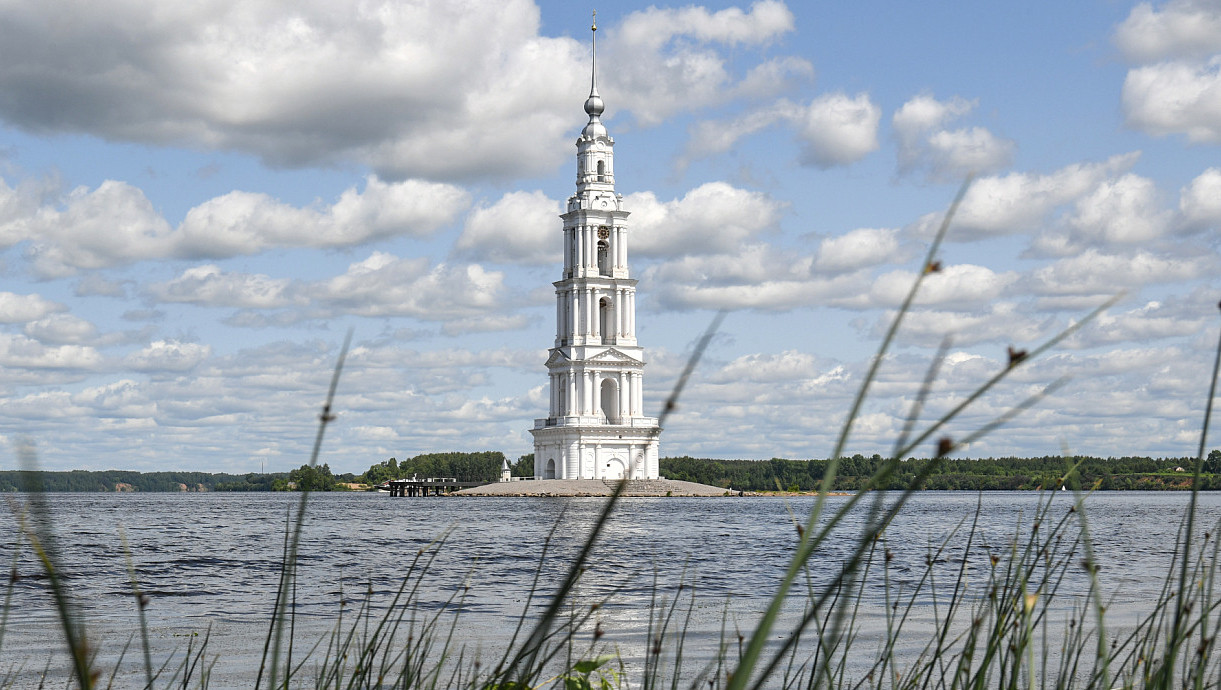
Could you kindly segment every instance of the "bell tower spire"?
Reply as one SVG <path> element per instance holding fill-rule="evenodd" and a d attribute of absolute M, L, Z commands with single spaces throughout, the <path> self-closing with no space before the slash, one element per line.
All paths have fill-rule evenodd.
<path fill-rule="evenodd" d="M 597 74 L 596 51 L 596 33 L 597 29 L 596 20 L 596 8 L 593 12 L 593 19 L 591 27 L 591 88 L 590 97 L 598 96 L 597 89 Z"/>
<path fill-rule="evenodd" d="M 659 477 L 658 454 L 660 429 L 655 418 L 643 416 L 644 351 L 636 341 L 635 299 L 637 281 L 630 276 L 628 261 L 628 232 L 622 194 L 616 193 L 613 169 L 613 141 L 601 119 L 606 107 L 597 89 L 596 11 L 591 29 L 591 88 L 583 107 L 589 119 L 578 138 L 576 193 L 568 199 L 563 219 L 564 262 L 562 278 L 556 282 L 556 338 L 547 362 L 550 386 L 549 417 L 534 420 L 535 476 L 546 479 L 653 479 Z"/>

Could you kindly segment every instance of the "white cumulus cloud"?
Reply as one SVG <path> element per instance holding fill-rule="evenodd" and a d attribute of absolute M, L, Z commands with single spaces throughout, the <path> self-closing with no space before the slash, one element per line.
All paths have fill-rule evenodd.
<path fill-rule="evenodd" d="M 1186 226 L 1193 229 L 1214 226 L 1221 222 L 1221 168 L 1214 167 L 1206 170 L 1194 179 L 1180 192 L 1179 213 Z"/>
<path fill-rule="evenodd" d="M 562 208 L 560 202 L 550 199 L 542 191 L 526 192 L 509 192 L 490 206 L 481 206 L 471 211 L 455 246 L 461 254 L 493 263 L 553 264 L 562 261 L 562 224 L 559 218 Z"/>
<path fill-rule="evenodd" d="M 1181 57 L 1203 57 L 1221 51 L 1221 6 L 1208 0 L 1172 0 L 1156 11 L 1150 2 L 1142 2 L 1134 7 L 1125 21 L 1116 28 L 1115 42 L 1127 58 L 1134 62 L 1152 62 Z"/>
<path fill-rule="evenodd" d="M 775 0 L 759 0 L 747 11 L 734 7 L 712 12 L 703 7 L 664 8 L 652 7 L 628 15 L 605 43 L 607 61 L 616 66 L 599 82 L 608 84 L 602 95 L 608 98 L 608 109 L 623 108 L 631 111 L 635 119 L 645 125 L 657 124 L 674 113 L 721 103 L 740 97 L 758 98 L 780 92 L 793 78 L 808 78 L 813 70 L 806 61 L 790 57 L 771 58 L 740 77 L 732 74 L 721 48 L 766 45 L 794 29 L 794 17 L 784 4 Z"/>
<path fill-rule="evenodd" d="M 723 182 L 709 182 L 689 191 L 684 197 L 667 202 L 659 201 L 652 192 L 641 192 L 625 196 L 625 206 L 632 214 L 629 220 L 629 250 L 633 256 L 675 256 L 732 251 L 742 243 L 775 226 L 786 205 L 760 192 L 741 189 Z"/>
<path fill-rule="evenodd" d="M 431 267 L 427 258 L 401 258 L 382 252 L 375 252 L 365 260 L 351 264 L 344 274 L 311 285 L 308 289 L 312 302 L 335 311 L 366 316 L 410 316 L 426 320 L 444 321 L 487 314 L 499 308 L 501 296 L 505 289 L 503 273 L 488 270 L 477 264 L 439 264 Z"/>
<path fill-rule="evenodd" d="M 838 236 L 826 238 L 821 241 L 814 267 L 817 271 L 836 272 L 851 271 L 874 266 L 893 261 L 899 256 L 900 248 L 896 230 L 889 229 L 859 228 Z"/>
<path fill-rule="evenodd" d="M 877 132 L 882 110 L 863 93 L 852 97 L 842 94 L 831 94 L 817 98 L 805 109 L 794 118 L 799 140 L 803 142 L 802 162 L 816 167 L 825 168 L 852 163 L 878 148 Z"/>
<path fill-rule="evenodd" d="M 901 175 L 922 172 L 931 179 L 939 181 L 961 179 L 969 172 L 988 173 L 1007 166 L 1011 160 L 1014 147 L 1013 141 L 1002 139 L 981 126 L 951 130 L 946 127 L 948 123 L 970 113 L 977 103 L 956 96 L 947 101 L 939 101 L 928 95 L 920 95 L 911 99 L 898 109 L 892 117 L 892 127 L 898 142 L 898 164 Z"/>
<path fill-rule="evenodd" d="M 27 323 L 43 319 L 52 314 L 58 313 L 68 310 L 66 305 L 45 298 L 36 294 L 17 294 L 10 292 L 0 292 L 0 323 L 16 324 Z"/>
<path fill-rule="evenodd" d="M 189 268 L 177 277 L 169 281 L 150 285 L 147 291 L 156 299 L 162 302 L 173 302 L 222 307 L 265 308 L 281 307 L 300 302 L 292 293 L 292 281 L 285 279 L 274 279 L 268 276 L 225 272 L 217 265 L 205 265 Z"/>
<path fill-rule="evenodd" d="M 877 133 L 882 110 L 864 93 L 851 97 L 841 93 L 832 93 L 817 97 L 805 105 L 782 99 L 773 104 L 752 110 L 734 119 L 725 121 L 702 121 L 691 127 L 691 135 L 681 162 L 685 166 L 695 159 L 729 151 L 744 137 L 779 124 L 792 130 L 801 148 L 800 163 L 822 168 L 846 165 L 856 162 L 879 147 Z"/>
<path fill-rule="evenodd" d="M 1070 165 L 1048 174 L 1028 173 L 1011 173 L 1001 176 L 985 176 L 973 181 L 955 217 L 951 232 L 959 239 L 975 239 L 1035 230 L 1044 225 L 1051 214 L 1082 197 L 1113 176 L 1126 171 L 1137 161 L 1138 153 L 1115 156 L 1102 163 L 1083 163 Z M 927 217 L 921 220 L 929 227 L 941 218 Z"/>
<path fill-rule="evenodd" d="M 139 188 L 121 181 L 107 180 L 91 190 L 82 186 L 60 195 L 36 188 L 13 190 L 0 183 L 0 195 L 23 196 L 0 220 L 0 237 L 8 238 L 9 244 L 28 241 L 27 254 L 37 275 L 44 278 L 64 277 L 93 269 L 110 268 L 145 260 L 172 258 L 224 258 L 252 254 L 279 247 L 349 247 L 395 236 L 422 237 L 455 220 L 470 203 L 467 191 L 452 185 L 413 180 L 391 183 L 369 175 L 362 190 L 347 188 L 333 204 L 299 207 L 286 204 L 265 194 L 235 191 L 206 201 L 189 210 L 179 227 L 172 227 Z M 123 285 L 89 275 L 78 288 L 92 294 L 122 295 Z"/>
<path fill-rule="evenodd" d="M 1127 123 L 1131 126 L 1154 135 L 1184 134 L 1193 143 L 1221 143 L 1221 55 L 1202 63 L 1174 61 L 1138 67 L 1129 71 L 1122 89 L 1122 103 Z"/>
<path fill-rule="evenodd" d="M 194 369 L 211 355 L 211 346 L 202 344 L 167 340 L 158 340 L 150 343 L 139 351 L 132 354 L 125 358 L 125 364 L 136 371 L 151 372 L 186 372 Z"/>

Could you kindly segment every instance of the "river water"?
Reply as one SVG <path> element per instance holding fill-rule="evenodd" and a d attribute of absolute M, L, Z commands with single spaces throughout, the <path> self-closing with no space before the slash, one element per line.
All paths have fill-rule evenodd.
<path fill-rule="evenodd" d="M 154 661 L 179 660 L 207 636 L 213 687 L 252 687 L 276 592 L 287 520 L 299 497 L 291 494 L 203 494 L 46 494 L 59 569 L 105 674 L 117 668 L 118 687 L 139 683 L 144 670 L 137 636 L 120 664 L 121 649 L 139 629 L 127 563 L 149 599 L 145 612 Z M 595 498 L 391 498 L 383 494 L 312 494 L 302 535 L 295 627 L 304 649 L 333 630 L 342 607 L 348 618 L 364 602 L 380 611 L 388 605 L 419 552 L 431 561 L 419 584 L 411 609 L 420 616 L 460 610 L 454 639 L 471 654 L 491 659 L 503 649 L 522 615 L 533 616 L 544 596 L 529 600 L 532 585 L 543 593 L 556 586 L 604 503 Z M 604 644 L 615 647 L 630 667 L 646 654 L 649 616 L 682 590 L 688 657 L 697 661 L 715 658 L 718 643 L 747 633 L 773 593 L 798 540 L 794 519 L 804 521 L 815 498 L 628 498 L 618 506 L 575 595 L 573 612 L 605 600 L 594 615 Z M 1029 535 L 1039 517 L 1039 493 L 924 493 L 916 495 L 885 533 L 890 594 L 913 589 L 930 561 L 940 578 L 916 600 L 928 604 L 955 584 L 961 567 L 969 584 L 985 580 L 992 556 L 1008 554 Z M 1161 588 L 1171 564 L 1188 495 L 1178 493 L 1095 493 L 1086 503 L 1090 531 L 1111 616 L 1119 623 L 1135 620 Z M 42 675 L 65 678 L 62 637 L 44 577 L 16 522 L 27 501 L 15 495 L 0 514 L 0 555 L 17 568 L 0 649 L 0 680 L 35 687 Z M 815 556 L 802 587 L 828 583 L 851 552 L 867 514 L 860 506 Z M 1069 567 L 1056 595 L 1066 611 L 1084 603 L 1089 584 L 1082 569 Z M 1221 517 L 1221 495 L 1202 494 L 1197 533 L 1214 530 Z M 1070 513 L 1071 493 L 1051 495 L 1051 506 L 1040 522 L 1043 531 Z M 886 604 L 888 591 L 879 584 L 864 588 L 863 621 Z M 845 505 L 847 497 L 829 497 L 829 511 Z M 799 601 L 786 610 L 787 621 L 801 612 Z"/>

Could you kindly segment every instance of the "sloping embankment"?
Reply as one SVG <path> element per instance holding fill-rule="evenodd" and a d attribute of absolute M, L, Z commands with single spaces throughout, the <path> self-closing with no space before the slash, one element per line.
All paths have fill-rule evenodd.
<path fill-rule="evenodd" d="M 610 496 L 615 489 L 617 481 L 586 480 L 532 480 L 494 483 L 460 490 L 451 495 L 464 496 L 564 496 L 569 497 L 592 496 Z M 647 480 L 629 480 L 624 496 L 677 497 L 687 497 L 738 496 L 739 491 L 692 482 L 662 479 Z"/>

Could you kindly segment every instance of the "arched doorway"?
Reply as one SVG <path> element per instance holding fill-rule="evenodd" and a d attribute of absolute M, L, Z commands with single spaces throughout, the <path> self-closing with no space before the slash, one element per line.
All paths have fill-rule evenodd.
<path fill-rule="evenodd" d="M 608 423 L 614 424 L 618 424 L 620 420 L 618 386 L 614 380 L 609 378 L 602 381 L 601 386 L 600 400 L 603 416 Z"/>
<path fill-rule="evenodd" d="M 555 463 L 554 459 L 548 459 L 544 473 L 544 479 L 555 479 Z"/>
<path fill-rule="evenodd" d="M 612 457 L 605 465 L 603 479 L 617 480 L 625 478 L 626 467 L 624 461 L 617 457 Z"/>

